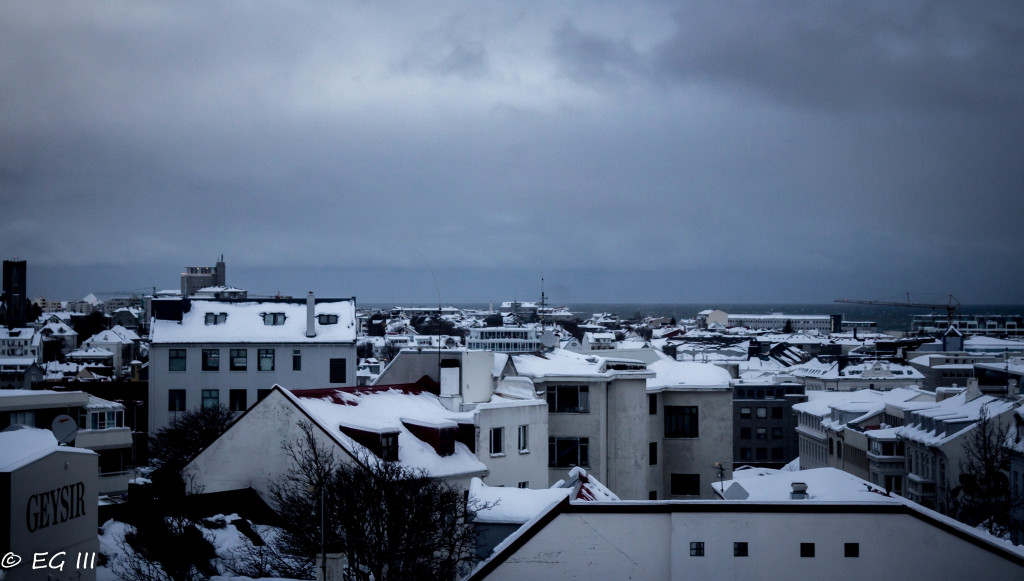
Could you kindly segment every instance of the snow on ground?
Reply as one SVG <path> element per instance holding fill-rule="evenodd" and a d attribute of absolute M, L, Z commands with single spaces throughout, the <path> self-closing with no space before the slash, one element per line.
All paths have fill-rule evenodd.
<path fill-rule="evenodd" d="M 218 557 L 216 564 L 219 574 L 211 577 L 210 581 L 252 581 L 251 577 L 236 575 L 227 570 L 223 561 L 232 559 L 235 551 L 243 550 L 250 544 L 247 538 L 232 523 L 240 518 L 237 514 L 213 516 L 196 524 L 213 546 Z M 120 581 L 112 567 L 113 562 L 125 554 L 123 543 L 124 535 L 135 530 L 131 525 L 113 520 L 109 520 L 100 527 L 99 541 L 101 553 L 107 557 L 105 565 L 97 566 L 96 581 Z M 256 526 L 262 537 L 269 540 L 278 530 L 269 527 Z M 290 578 L 269 577 L 260 577 L 260 581 L 298 581 Z M 210 527 L 204 526 L 203 521 L 213 525 Z"/>

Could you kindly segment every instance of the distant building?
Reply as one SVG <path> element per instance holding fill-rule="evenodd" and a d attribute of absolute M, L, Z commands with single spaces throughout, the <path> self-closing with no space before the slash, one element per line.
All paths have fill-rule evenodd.
<path fill-rule="evenodd" d="M 222 254 L 214 267 L 203 267 L 197 266 L 185 267 L 185 271 L 181 275 L 181 293 L 183 297 L 189 297 L 193 295 L 200 289 L 207 287 L 226 287 L 226 266 Z"/>
<path fill-rule="evenodd" d="M 780 468 L 799 456 L 796 415 L 792 406 L 807 400 L 803 385 L 784 375 L 776 375 L 770 378 L 751 380 L 738 379 L 732 382 L 733 394 L 733 466 L 749 465 L 763 467 Z"/>
<path fill-rule="evenodd" d="M 484 350 L 502 353 L 520 353 L 539 352 L 543 347 L 543 343 L 540 329 L 535 327 L 486 327 L 471 329 L 467 342 L 467 350 Z"/>
<path fill-rule="evenodd" d="M 9 328 L 18 328 L 27 326 L 29 300 L 27 296 L 26 285 L 27 280 L 26 267 L 26 260 L 4 260 L 3 265 L 3 287 L 2 304 L 1 308 L 5 317 L 0 318 L 0 323 L 4 324 Z"/>

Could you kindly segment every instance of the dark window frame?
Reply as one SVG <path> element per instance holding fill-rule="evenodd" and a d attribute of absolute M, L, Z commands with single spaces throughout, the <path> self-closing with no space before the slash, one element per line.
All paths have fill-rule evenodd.
<path fill-rule="evenodd" d="M 664 433 L 666 438 L 686 438 L 691 439 L 699 437 L 699 406 L 664 406 Z"/>
<path fill-rule="evenodd" d="M 187 349 L 168 349 L 168 372 L 182 372 L 187 371 Z"/>
<path fill-rule="evenodd" d="M 234 348 L 229 350 L 229 371 L 247 371 L 247 358 L 248 350 L 243 348 Z"/>
<path fill-rule="evenodd" d="M 275 349 L 271 348 L 261 348 L 257 350 L 257 371 L 275 371 Z M 265 365 L 269 360 L 269 368 Z"/>
<path fill-rule="evenodd" d="M 232 411 L 245 411 L 247 408 L 247 397 L 248 389 L 229 389 L 229 409 Z"/>
<path fill-rule="evenodd" d="M 734 542 L 734 557 L 749 557 L 749 548 L 747 542 Z"/>
<path fill-rule="evenodd" d="M 206 389 L 202 389 L 201 394 L 201 405 L 202 409 L 216 409 L 220 404 L 220 390 L 215 388 L 208 388 Z"/>
<path fill-rule="evenodd" d="M 170 389 L 168 392 L 168 411 L 186 411 L 187 393 L 185 389 Z"/>
<path fill-rule="evenodd" d="M 331 358 L 329 361 L 329 383 L 347 383 L 347 358 Z"/>
<path fill-rule="evenodd" d="M 549 409 L 549 413 L 590 413 L 589 385 L 557 385 L 547 387 L 547 400 Z"/>
<path fill-rule="evenodd" d="M 219 371 L 220 367 L 219 365 L 220 359 L 220 349 L 215 348 L 211 349 L 207 348 L 208 349 L 202 349 L 202 360 L 201 367 L 202 371 Z"/>
<path fill-rule="evenodd" d="M 561 437 L 549 436 L 548 466 L 552 468 L 568 468 L 578 466 L 589 467 L 589 437 Z M 564 459 L 562 463 L 558 462 Z"/>

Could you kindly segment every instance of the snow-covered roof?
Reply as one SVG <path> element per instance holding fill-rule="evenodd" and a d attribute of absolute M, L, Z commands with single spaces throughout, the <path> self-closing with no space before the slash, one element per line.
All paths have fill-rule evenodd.
<path fill-rule="evenodd" d="M 138 335 L 132 331 L 120 325 L 116 325 L 110 329 L 102 331 L 82 343 L 85 344 L 112 344 L 119 343 L 123 345 L 129 345 L 140 339 Z"/>
<path fill-rule="evenodd" d="M 472 423 L 473 412 L 452 412 L 446 409 L 434 394 L 419 390 L 413 385 L 304 390 L 281 390 L 337 441 L 354 453 L 363 447 L 345 433 L 341 426 L 376 433 L 398 432 L 398 461 L 410 467 L 423 469 L 432 476 L 443 477 L 486 472 L 486 466 L 461 442 L 454 442 L 454 454 L 441 457 L 430 444 L 419 439 L 409 430 L 406 424 L 454 426 L 457 421 Z"/>
<path fill-rule="evenodd" d="M 930 446 L 937 446 L 950 442 L 973 428 L 980 417 L 982 408 L 985 408 L 988 417 L 995 418 L 1014 409 L 1019 402 L 993 396 L 981 395 L 972 398 L 971 389 L 926 408 L 915 410 L 904 417 L 905 424 L 899 432 L 900 438 Z"/>
<path fill-rule="evenodd" d="M 490 487 L 474 476 L 470 483 L 469 496 L 471 502 L 475 502 L 479 507 L 475 518 L 475 522 L 490 523 L 523 524 L 569 496 L 572 490 L 568 488 L 530 489 L 523 489 L 508 487 Z"/>
<path fill-rule="evenodd" d="M 670 358 L 661 352 L 658 360 L 648 365 L 648 369 L 654 371 L 655 377 L 648 380 L 647 389 L 692 388 L 729 388 L 731 378 L 728 371 L 716 365 L 708 363 L 677 361 Z"/>
<path fill-rule="evenodd" d="M 796 471 L 782 471 L 764 468 L 750 468 L 733 470 L 733 480 L 709 483 L 716 495 L 727 500 L 743 500 L 755 502 L 798 502 L 817 501 L 840 502 L 890 502 L 901 505 L 903 499 L 893 496 L 887 496 L 884 490 L 844 471 L 828 467 Z M 794 483 L 806 484 L 807 499 L 791 499 Z"/>
<path fill-rule="evenodd" d="M 511 356 L 518 374 L 536 379 L 559 377 L 578 377 L 582 376 L 599 377 L 609 377 L 623 371 L 607 370 L 605 365 L 608 359 L 590 354 L 582 354 L 562 349 L 556 349 L 546 353 L 517 354 Z M 631 371 L 626 373 L 637 373 L 637 371 Z M 634 362 L 641 365 L 641 362 Z"/>
<path fill-rule="evenodd" d="M 811 391 L 807 392 L 808 401 L 795 404 L 792 408 L 796 411 L 822 417 L 830 415 L 833 408 L 839 408 L 853 410 L 861 410 L 863 414 L 873 410 L 882 411 L 887 404 L 907 402 L 917 400 L 927 399 L 929 394 L 920 390 L 912 388 L 896 388 L 888 391 L 865 389 L 853 391 Z M 925 403 L 933 404 L 935 396 L 931 395 L 933 401 Z"/>
<path fill-rule="evenodd" d="M 11 472 L 44 457 L 59 448 L 63 451 L 73 453 L 96 454 L 91 450 L 72 447 L 59 447 L 58 442 L 50 430 L 34 428 L 23 428 L 4 431 L 0 432 L 0 472 Z"/>
<path fill-rule="evenodd" d="M 318 318 L 314 318 L 315 337 L 307 337 L 307 307 L 305 301 L 246 301 L 236 302 L 201 300 L 192 300 L 189 312 L 183 314 L 181 321 L 154 319 L 151 331 L 151 340 L 155 344 L 222 342 L 245 343 L 317 343 L 354 342 L 356 338 L 355 307 L 353 299 L 318 299 L 314 308 L 315 315 L 338 315 L 337 324 L 321 324 Z M 282 324 L 265 324 L 264 314 L 280 313 L 284 315 Z M 217 315 L 224 314 L 223 321 L 215 324 L 207 324 L 207 314 Z"/>

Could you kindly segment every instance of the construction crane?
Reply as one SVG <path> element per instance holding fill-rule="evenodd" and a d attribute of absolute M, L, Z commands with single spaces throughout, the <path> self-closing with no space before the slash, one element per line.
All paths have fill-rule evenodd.
<path fill-rule="evenodd" d="M 946 303 L 938 303 L 916 302 L 911 300 L 911 293 L 906 292 L 906 301 L 880 300 L 864 300 L 838 299 L 833 302 L 840 303 L 905 307 L 918 308 L 945 309 L 947 314 L 947 325 L 950 326 L 960 318 L 960 303 L 953 295 L 949 294 Z"/>

